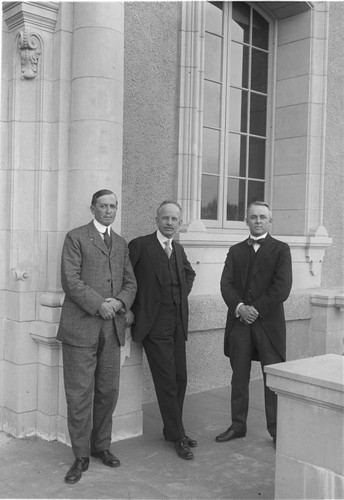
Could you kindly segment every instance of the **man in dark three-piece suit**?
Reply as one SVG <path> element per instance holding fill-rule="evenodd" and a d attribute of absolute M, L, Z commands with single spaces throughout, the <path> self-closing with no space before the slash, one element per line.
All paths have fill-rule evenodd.
<path fill-rule="evenodd" d="M 242 242 L 232 246 L 229 250 L 221 278 L 221 294 L 228 308 L 227 324 L 225 329 L 224 348 L 225 355 L 229 357 L 233 373 L 231 384 L 231 408 L 232 424 L 226 431 L 216 437 L 216 442 L 223 442 L 245 436 L 247 429 L 246 425 L 249 399 L 249 385 L 251 364 L 251 360 L 259 360 L 263 369 L 265 401 L 265 411 L 268 431 L 276 444 L 277 396 L 266 385 L 264 366 L 285 361 L 286 357 L 286 329 L 283 302 L 288 298 L 292 284 L 292 270 L 290 249 L 287 244 L 274 238 L 268 233 L 272 220 L 271 213 L 267 204 L 257 201 L 248 206 L 246 222 L 250 230 L 250 237 Z"/>
<path fill-rule="evenodd" d="M 136 291 L 136 283 L 129 257 L 127 245 L 124 239 L 113 231 L 110 226 L 115 219 L 118 203 L 115 194 L 108 190 L 100 190 L 92 196 L 91 209 L 95 219 L 88 224 L 72 230 L 66 236 L 62 252 L 61 281 L 65 295 L 57 337 L 62 343 L 64 378 L 68 416 L 68 427 L 75 459 L 65 478 L 66 483 L 75 484 L 89 465 L 89 454 L 102 460 L 105 465 L 112 467 L 120 466 L 120 462 L 109 450 L 111 442 L 112 416 L 118 398 L 120 367 L 120 348 L 125 342 L 126 314 L 133 302 Z"/>
<path fill-rule="evenodd" d="M 186 436 L 182 418 L 182 413 L 187 381 L 186 356 L 185 342 L 187 338 L 188 322 L 188 302 L 187 297 L 191 290 L 195 275 L 182 246 L 172 239 L 182 223 L 180 205 L 173 201 L 164 201 L 158 209 L 156 219 L 158 230 L 152 234 L 136 238 L 129 243 L 129 252 L 137 282 L 138 290 L 132 309 L 135 317 L 132 333 L 133 341 L 142 342 L 148 360 L 164 425 L 163 433 L 166 440 L 174 442 L 177 454 L 184 459 L 193 459 L 193 454 L 189 447 L 196 447 L 198 442 Z"/>

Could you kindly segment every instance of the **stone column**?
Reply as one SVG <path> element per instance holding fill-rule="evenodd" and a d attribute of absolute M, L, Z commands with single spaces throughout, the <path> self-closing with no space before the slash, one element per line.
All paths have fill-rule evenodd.
<path fill-rule="evenodd" d="M 60 263 L 62 244 L 67 231 L 91 220 L 90 205 L 92 194 L 100 188 L 109 188 L 117 194 L 120 203 L 114 229 L 120 232 L 121 222 L 123 96 L 124 6 L 119 2 L 6 2 L 4 6 L 2 114 L 3 127 L 2 160 L 0 174 L 3 209 L 1 213 L 0 238 L 0 310 L 3 320 L 0 324 L 0 428 L 16 436 L 32 434 L 68 442 L 65 399 L 63 385 L 61 350 L 56 335 L 63 298 L 60 281 Z M 141 351 L 138 346 L 131 347 L 129 338 L 122 355 L 121 396 L 115 415 L 114 439 L 139 435 L 142 431 L 141 389 Z"/>
<path fill-rule="evenodd" d="M 267 385 L 278 394 L 278 414 L 275 482 L 275 499 L 325 499 L 344 498 L 344 357 L 334 354 L 325 355 L 272 365 L 265 368 L 267 375 Z"/>
<path fill-rule="evenodd" d="M 74 16 L 72 56 L 70 128 L 70 159 L 67 172 L 68 182 L 65 198 L 68 218 L 63 210 L 59 222 L 60 227 L 66 230 L 85 223 L 90 217 L 89 207 L 92 194 L 99 189 L 106 188 L 113 190 L 119 198 L 119 207 L 115 224 L 120 231 L 121 215 L 123 111 L 124 47 L 124 6 L 122 2 L 74 2 Z"/>

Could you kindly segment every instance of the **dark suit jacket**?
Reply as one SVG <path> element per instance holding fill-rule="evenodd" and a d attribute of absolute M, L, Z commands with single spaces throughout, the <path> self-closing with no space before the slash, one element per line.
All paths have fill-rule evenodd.
<path fill-rule="evenodd" d="M 126 310 L 132 306 L 136 291 L 136 282 L 130 261 L 127 245 L 124 239 L 111 230 L 112 246 L 109 259 L 108 252 L 104 242 L 92 221 L 90 223 L 70 231 L 66 236 L 62 252 L 61 273 L 62 286 L 65 293 L 57 339 L 68 344 L 78 346 L 89 346 L 94 345 L 98 338 L 102 323 L 102 319 L 97 312 L 100 306 L 107 297 L 119 298 L 125 304 Z M 115 324 L 120 344 L 125 345 L 125 313 L 118 313 L 115 317 Z"/>
<path fill-rule="evenodd" d="M 285 243 L 273 238 L 268 234 L 264 245 L 260 247 L 256 256 L 252 273 L 250 287 L 253 299 L 252 304 L 259 313 L 259 320 L 275 348 L 285 361 L 286 355 L 286 329 L 283 302 L 288 298 L 292 284 L 292 273 L 291 256 L 289 246 Z M 228 346 L 228 338 L 236 320 L 235 309 L 240 302 L 244 302 L 244 294 L 248 271 L 249 257 L 249 247 L 246 240 L 230 247 L 227 257 L 221 279 L 221 292 L 228 309 L 224 343 L 225 355 L 230 357 Z"/>
<path fill-rule="evenodd" d="M 162 298 L 162 273 L 160 263 L 161 245 L 158 240 L 156 233 L 134 239 L 129 244 L 129 253 L 138 285 L 138 291 L 132 309 L 135 315 L 135 322 L 132 328 L 132 337 L 134 341 L 141 342 L 149 332 L 157 316 Z M 173 249 L 175 253 L 181 293 L 181 317 L 185 338 L 187 338 L 188 322 L 188 304 L 187 297 L 191 290 L 195 274 L 187 258 L 183 248 L 179 243 L 173 241 Z"/>

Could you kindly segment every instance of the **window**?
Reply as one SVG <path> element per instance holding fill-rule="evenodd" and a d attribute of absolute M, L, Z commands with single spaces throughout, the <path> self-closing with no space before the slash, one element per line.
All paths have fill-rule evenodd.
<path fill-rule="evenodd" d="M 243 2 L 207 2 L 205 13 L 205 31 L 202 158 L 201 201 L 201 218 L 207 226 L 228 227 L 236 221 L 244 221 L 246 207 L 251 201 L 267 199 L 267 190 L 268 170 L 267 165 L 269 140 L 268 133 L 268 111 L 270 106 L 271 96 L 269 81 L 271 50 L 270 24 L 255 8 Z"/>

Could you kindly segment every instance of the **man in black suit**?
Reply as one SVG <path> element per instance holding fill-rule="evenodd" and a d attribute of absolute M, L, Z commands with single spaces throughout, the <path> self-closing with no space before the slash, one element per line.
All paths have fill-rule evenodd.
<path fill-rule="evenodd" d="M 248 409 L 251 360 L 259 360 L 263 369 L 267 429 L 276 444 L 277 397 L 266 385 L 264 366 L 285 361 L 286 357 L 286 329 L 283 302 L 288 298 L 292 284 L 292 267 L 290 250 L 288 244 L 273 238 L 268 232 L 273 218 L 267 204 L 257 201 L 250 204 L 248 208 L 246 222 L 250 230 L 250 237 L 242 242 L 231 247 L 228 253 L 221 279 L 221 294 L 228 308 L 227 322 L 225 330 L 224 347 L 225 356 L 229 357 L 233 373 L 231 384 L 232 388 L 231 403 L 232 425 L 224 432 L 216 437 L 216 442 L 226 442 L 246 435 L 246 424 Z"/>
<path fill-rule="evenodd" d="M 129 243 L 129 253 L 137 282 L 138 290 L 132 309 L 135 316 L 135 321 L 132 327 L 132 337 L 135 342 L 142 342 L 150 367 L 164 426 L 163 432 L 166 440 L 174 442 L 177 454 L 184 459 L 193 459 L 193 454 L 189 447 L 196 447 L 198 442 L 186 436 L 182 419 L 182 413 L 187 381 L 186 356 L 185 342 L 187 338 L 188 322 L 188 304 L 187 297 L 191 290 L 195 275 L 182 246 L 172 240 L 182 223 L 180 204 L 167 200 L 160 205 L 157 211 L 156 221 L 158 229 L 152 234 L 136 238 Z"/>

